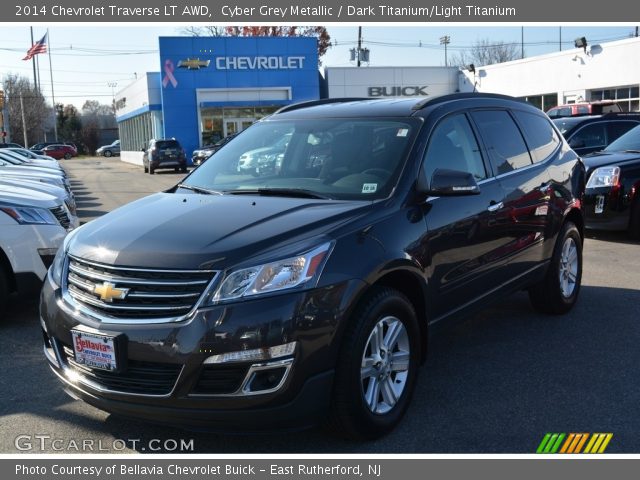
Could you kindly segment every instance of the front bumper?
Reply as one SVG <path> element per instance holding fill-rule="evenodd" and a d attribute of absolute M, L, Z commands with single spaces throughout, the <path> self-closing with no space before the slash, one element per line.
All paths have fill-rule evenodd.
<path fill-rule="evenodd" d="M 166 423 L 183 427 L 233 431 L 253 431 L 304 428 L 322 421 L 328 409 L 332 384 L 343 314 L 340 309 L 363 285 L 356 281 L 313 290 L 244 301 L 233 304 L 199 309 L 187 321 L 165 324 L 106 324 L 79 314 L 61 298 L 61 291 L 47 276 L 41 297 L 41 315 L 45 341 L 45 353 L 51 367 L 70 394 L 106 411 L 159 423 Z M 293 357 L 276 360 L 290 363 L 290 369 L 276 389 L 244 394 L 235 386 L 227 391 L 203 392 L 201 386 L 205 374 L 227 381 L 238 368 L 241 372 L 237 378 L 246 378 L 246 372 L 257 362 L 240 362 L 229 365 L 203 365 L 204 360 L 214 354 L 274 346 L 297 341 Z M 127 370 L 121 374 L 122 383 L 110 377 L 105 381 L 83 372 L 78 373 L 73 361 L 71 329 L 81 325 L 109 335 L 120 335 L 126 339 Z M 167 391 L 147 393 L 139 388 L 149 380 L 143 377 L 133 390 L 117 386 L 126 385 L 132 372 L 142 363 L 148 368 L 159 365 L 178 372 Z"/>
<path fill-rule="evenodd" d="M 618 231 L 625 230 L 629 227 L 630 217 L 630 209 L 625 197 L 620 192 L 615 190 L 610 187 L 587 188 L 584 197 L 585 227 L 589 229 Z"/>

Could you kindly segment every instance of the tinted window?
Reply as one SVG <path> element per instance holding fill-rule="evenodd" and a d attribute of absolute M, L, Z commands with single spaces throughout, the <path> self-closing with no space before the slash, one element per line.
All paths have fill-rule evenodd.
<path fill-rule="evenodd" d="M 640 151 L 640 126 L 637 126 L 632 129 L 610 144 L 605 150 L 608 151 L 620 151 L 633 150 Z"/>
<path fill-rule="evenodd" d="M 486 178 L 486 171 L 479 150 L 478 143 L 466 117 L 463 113 L 448 117 L 438 124 L 431 136 L 425 158 L 425 172 L 429 181 L 431 181 L 433 173 L 436 169 L 445 169 L 462 171 L 472 173 L 477 181 Z"/>
<path fill-rule="evenodd" d="M 608 144 L 612 142 L 634 127 L 638 125 L 638 123 L 625 121 L 623 122 L 611 122 L 607 124 L 607 138 Z"/>
<path fill-rule="evenodd" d="M 158 141 L 155 143 L 155 147 L 159 149 L 181 149 L 180 145 L 177 141 L 173 140 L 164 140 L 162 141 Z"/>
<path fill-rule="evenodd" d="M 531 157 L 520 131 L 509 114 L 505 111 L 475 111 L 472 115 L 479 128 L 486 145 L 494 170 L 498 175 L 531 165 Z"/>
<path fill-rule="evenodd" d="M 606 145 L 605 128 L 605 123 L 595 123 L 593 124 L 587 125 L 581 128 L 570 137 L 569 143 L 572 148 L 582 148 L 603 147 Z"/>
<path fill-rule="evenodd" d="M 559 145 L 560 141 L 549 120 L 541 116 L 530 113 L 518 111 L 513 112 L 524 131 L 534 162 L 543 161 L 551 155 Z"/>

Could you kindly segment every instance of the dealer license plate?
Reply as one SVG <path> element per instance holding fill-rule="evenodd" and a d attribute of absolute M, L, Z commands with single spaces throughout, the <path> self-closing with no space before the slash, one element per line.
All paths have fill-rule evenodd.
<path fill-rule="evenodd" d="M 97 334 L 76 330 L 72 330 L 74 355 L 76 363 L 91 368 L 113 371 L 117 370 L 117 365 L 115 345 L 115 337 Z"/>

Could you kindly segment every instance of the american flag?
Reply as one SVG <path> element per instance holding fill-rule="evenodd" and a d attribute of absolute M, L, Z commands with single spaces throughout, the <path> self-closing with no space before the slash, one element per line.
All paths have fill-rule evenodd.
<path fill-rule="evenodd" d="M 47 34 L 46 34 L 29 49 L 26 55 L 22 60 L 28 60 L 32 59 L 34 55 L 45 53 L 47 52 Z"/>

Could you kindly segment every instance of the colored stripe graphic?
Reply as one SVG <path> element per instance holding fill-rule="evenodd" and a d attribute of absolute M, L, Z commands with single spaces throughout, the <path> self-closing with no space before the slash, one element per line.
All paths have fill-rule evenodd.
<path fill-rule="evenodd" d="M 590 454 L 597 454 L 604 453 L 613 436 L 613 433 L 596 433 L 592 434 L 586 433 L 572 433 L 568 434 L 562 433 L 546 433 L 536 451 L 539 454 L 553 454 L 557 453 L 564 454 L 577 454 L 581 453 Z M 585 450 L 582 449 L 587 444 Z"/>

